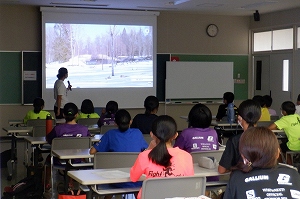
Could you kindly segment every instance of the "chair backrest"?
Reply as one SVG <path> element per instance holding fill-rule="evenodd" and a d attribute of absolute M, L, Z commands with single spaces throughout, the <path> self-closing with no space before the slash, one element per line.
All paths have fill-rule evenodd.
<path fill-rule="evenodd" d="M 89 149 L 91 146 L 91 137 L 60 137 L 52 139 L 51 150 L 55 150 L 70 149 Z"/>
<path fill-rule="evenodd" d="M 88 126 L 97 124 L 97 123 L 99 119 L 100 118 L 80 118 L 82 119 L 78 119 L 77 123 L 83 125 Z"/>
<path fill-rule="evenodd" d="M 261 121 L 257 122 L 257 126 L 260 127 L 267 127 L 275 122 L 271 120 L 272 121 Z"/>
<path fill-rule="evenodd" d="M 271 121 L 274 121 L 279 120 L 279 116 L 277 115 L 271 115 L 270 117 Z"/>
<path fill-rule="evenodd" d="M 162 199 L 176 197 L 197 197 L 205 194 L 206 182 L 206 177 L 192 176 L 187 176 L 183 177 L 179 177 L 159 178 L 150 178 L 143 181 L 142 190 L 142 194 L 141 198 L 144 199 Z"/>
<path fill-rule="evenodd" d="M 32 126 L 33 128 L 33 132 L 32 136 L 35 137 L 41 137 L 46 136 L 46 119 L 31 119 L 27 121 L 27 126 Z M 52 125 L 53 125 L 52 127 L 56 126 L 55 125 L 55 120 L 52 120 Z"/>
<path fill-rule="evenodd" d="M 116 129 L 119 128 L 115 125 L 102 125 L 100 131 L 101 134 L 104 134 L 108 131 L 112 129 Z"/>
<path fill-rule="evenodd" d="M 198 163 L 199 158 L 202 157 L 214 157 L 217 161 L 221 161 L 220 160 L 225 149 L 225 147 L 220 147 L 220 149 L 219 150 L 203 151 L 193 152 L 191 153 L 193 161 L 193 163 Z"/>
<path fill-rule="evenodd" d="M 145 140 L 149 145 L 152 139 L 150 135 L 151 134 L 143 134 L 143 136 Z"/>
<path fill-rule="evenodd" d="M 119 168 L 132 167 L 134 163 L 138 156 L 139 152 L 97 152 L 94 156 L 94 169 L 102 169 L 115 168 Z"/>

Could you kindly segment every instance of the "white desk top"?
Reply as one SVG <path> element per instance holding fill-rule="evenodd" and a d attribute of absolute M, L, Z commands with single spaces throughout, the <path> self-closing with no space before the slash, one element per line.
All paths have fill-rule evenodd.
<path fill-rule="evenodd" d="M 34 137 L 28 136 L 30 137 L 25 137 L 25 140 L 31 144 L 35 145 L 38 144 L 47 144 L 48 142 L 46 141 L 46 137 L 42 136 L 44 137 Z M 100 134 L 98 134 L 94 136 L 91 141 L 94 142 L 98 142 L 101 138 L 104 135 Z"/>
<path fill-rule="evenodd" d="M 214 126 L 224 127 L 228 127 L 233 126 L 231 127 L 236 127 L 239 125 L 237 123 L 233 123 L 231 124 L 227 122 L 221 121 L 212 121 L 211 125 Z"/>
<path fill-rule="evenodd" d="M 93 158 L 94 156 L 95 155 L 90 155 L 89 152 L 90 149 L 66 149 L 62 150 L 53 150 L 52 152 L 53 156 L 54 156 L 60 159 L 69 159 L 86 158 Z"/>
<path fill-rule="evenodd" d="M 114 183 L 127 182 L 131 182 L 130 177 L 129 179 L 130 173 L 130 168 L 116 168 L 114 169 L 102 169 L 88 170 L 84 170 L 68 171 L 68 176 L 69 176 L 78 182 L 83 185 L 105 184 Z M 203 168 L 198 166 L 198 164 L 194 164 L 195 177 L 196 176 L 215 176 L 222 175 L 218 173 L 217 168 L 213 169 L 209 169 Z M 142 181 L 146 179 L 143 175 L 138 181 Z M 228 175 L 228 173 L 224 174 L 224 175 Z"/>
<path fill-rule="evenodd" d="M 8 124 L 11 125 L 23 124 L 23 120 L 8 120 Z"/>
<path fill-rule="evenodd" d="M 8 126 L 10 127 L 5 127 L 2 129 L 8 133 L 31 133 L 33 129 L 33 127 L 20 127 L 22 126 L 17 127 L 13 126 Z"/>

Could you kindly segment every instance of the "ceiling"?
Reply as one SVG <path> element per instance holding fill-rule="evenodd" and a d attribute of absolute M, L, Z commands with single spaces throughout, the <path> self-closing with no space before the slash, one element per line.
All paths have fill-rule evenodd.
<path fill-rule="evenodd" d="M 240 16 L 251 16 L 257 9 L 260 14 L 300 7 L 300 0 L 0 0 L 0 4 L 25 5 L 48 6 L 64 7 L 91 8 L 118 9 L 143 10 L 160 11 L 166 11 L 189 12 L 197 13 L 202 14 L 223 15 Z"/>

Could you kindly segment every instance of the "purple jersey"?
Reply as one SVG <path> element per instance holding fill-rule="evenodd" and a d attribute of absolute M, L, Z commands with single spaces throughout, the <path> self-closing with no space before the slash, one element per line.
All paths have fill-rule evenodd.
<path fill-rule="evenodd" d="M 85 137 L 90 136 L 90 132 L 89 132 L 87 127 L 79 124 L 61 124 L 56 126 L 52 129 L 52 130 L 47 136 L 47 140 L 49 144 L 51 144 L 53 139 L 57 137 Z"/>
<path fill-rule="evenodd" d="M 215 130 L 210 128 L 185 128 L 181 133 L 176 140 L 174 147 L 178 147 L 190 153 L 193 152 L 199 151 L 218 150 L 219 148 L 218 142 L 218 138 L 217 134 Z"/>

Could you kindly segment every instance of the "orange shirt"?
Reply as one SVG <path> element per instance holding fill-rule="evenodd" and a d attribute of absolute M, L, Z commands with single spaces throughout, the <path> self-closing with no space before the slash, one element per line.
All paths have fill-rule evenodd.
<path fill-rule="evenodd" d="M 151 150 L 147 150 L 139 154 L 139 155 L 133 166 L 130 171 L 130 179 L 134 182 L 135 182 L 139 179 L 142 174 L 146 174 L 146 178 L 165 177 L 188 176 L 192 176 L 194 175 L 194 171 L 192 157 L 190 154 L 176 147 L 177 148 L 168 148 L 168 153 L 172 156 L 171 161 L 171 166 L 170 166 L 166 168 L 160 165 L 158 165 L 149 160 L 148 155 Z M 141 199 L 141 191 L 140 189 L 137 199 Z"/>

